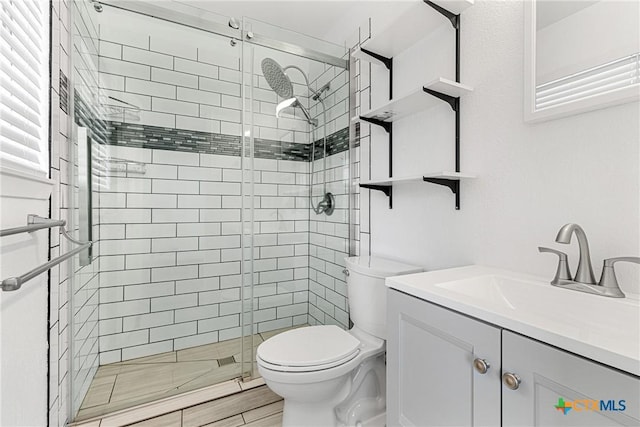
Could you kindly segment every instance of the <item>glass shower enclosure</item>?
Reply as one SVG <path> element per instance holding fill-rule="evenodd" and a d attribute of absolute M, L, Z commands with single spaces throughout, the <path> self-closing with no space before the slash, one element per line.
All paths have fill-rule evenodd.
<path fill-rule="evenodd" d="M 73 148 L 77 161 L 71 169 L 77 234 L 92 230 L 93 252 L 74 261 L 73 271 L 91 270 L 95 289 L 85 287 L 77 277 L 70 287 L 70 411 L 79 421 L 235 378 L 256 377 L 255 348 L 264 340 L 284 330 L 304 325 L 331 324 L 349 327 L 343 259 L 349 252 L 349 85 L 346 49 L 252 19 L 235 20 L 176 3 L 170 10 L 145 1 L 126 5 L 78 1 L 73 4 L 72 35 Z M 290 82 L 290 93 L 279 93 L 263 64 L 277 64 Z M 332 212 L 318 212 L 327 193 L 331 193 Z"/>

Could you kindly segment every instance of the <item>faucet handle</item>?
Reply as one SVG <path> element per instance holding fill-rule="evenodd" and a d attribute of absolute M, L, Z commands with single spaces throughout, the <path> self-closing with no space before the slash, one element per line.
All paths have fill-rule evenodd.
<path fill-rule="evenodd" d="M 615 258 L 605 259 L 603 264 L 603 268 L 602 275 L 600 280 L 599 285 L 604 287 L 616 289 L 619 297 L 625 297 L 624 293 L 620 291 L 618 282 L 615 273 L 614 264 L 619 261 L 630 262 L 640 264 L 640 257 L 617 257 Z"/>
<path fill-rule="evenodd" d="M 573 281 L 568 264 L 568 257 L 566 253 L 551 248 L 543 247 L 538 247 L 539 252 L 544 253 L 551 253 L 557 255 L 559 258 L 557 269 L 555 276 L 551 282 L 550 282 L 553 286 L 563 281 Z"/>

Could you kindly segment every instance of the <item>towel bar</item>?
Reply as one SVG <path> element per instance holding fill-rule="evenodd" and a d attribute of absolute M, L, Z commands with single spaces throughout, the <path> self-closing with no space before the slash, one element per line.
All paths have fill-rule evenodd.
<path fill-rule="evenodd" d="M 2 291 L 14 291 L 19 289 L 24 283 L 49 270 L 55 266 L 92 246 L 93 242 L 84 242 L 73 239 L 68 233 L 65 227 L 67 222 L 64 220 L 54 220 L 34 215 L 28 215 L 27 221 L 28 225 L 4 230 L 0 230 L 0 237 L 26 232 L 31 232 L 46 228 L 61 227 L 61 231 L 64 237 L 73 243 L 81 245 L 65 254 L 55 258 L 40 266 L 20 276 L 4 279 L 1 284 Z"/>

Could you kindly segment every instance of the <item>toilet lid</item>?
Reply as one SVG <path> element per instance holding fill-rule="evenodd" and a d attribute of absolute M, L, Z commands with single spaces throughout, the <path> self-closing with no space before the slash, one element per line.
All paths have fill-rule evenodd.
<path fill-rule="evenodd" d="M 324 325 L 299 328 L 282 333 L 271 338 L 260 344 L 257 350 L 257 357 L 271 365 L 295 367 L 312 367 L 320 365 L 332 365 L 336 362 L 352 358 L 358 351 L 361 342 L 350 334 L 334 325 Z"/>

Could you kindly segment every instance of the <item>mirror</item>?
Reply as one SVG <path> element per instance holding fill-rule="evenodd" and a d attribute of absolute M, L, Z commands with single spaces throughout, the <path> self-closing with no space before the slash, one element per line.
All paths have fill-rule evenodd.
<path fill-rule="evenodd" d="M 640 99 L 640 2 L 625 0 L 532 0 L 525 3 L 525 91 L 525 122 L 535 122 L 552 119 L 633 101 Z"/>

